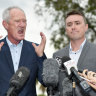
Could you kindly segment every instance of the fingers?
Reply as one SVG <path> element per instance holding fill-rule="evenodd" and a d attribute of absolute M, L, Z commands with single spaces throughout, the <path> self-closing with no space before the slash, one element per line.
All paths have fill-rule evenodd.
<path fill-rule="evenodd" d="M 87 74 L 86 74 L 88 71 L 88 69 L 86 69 L 83 71 L 83 75 L 86 79 L 87 78 Z"/>
<path fill-rule="evenodd" d="M 4 44 L 4 42 L 1 42 L 0 45 L 0 51 L 1 49 L 1 48 Z"/>
<path fill-rule="evenodd" d="M 83 74 L 79 72 L 77 73 L 81 76 L 83 76 Z"/>
<path fill-rule="evenodd" d="M 0 45 L 0 52 L 1 50 L 2 45 L 3 47 L 4 42 L 1 42 Z M 3 36 L 0 35 L 0 40 Z"/>
<path fill-rule="evenodd" d="M 91 80 L 91 81 L 96 83 L 96 76 L 95 78 L 96 74 L 96 73 L 91 71 L 89 71 L 87 77 L 87 78 Z"/>
<path fill-rule="evenodd" d="M 41 44 L 40 42 L 39 48 L 40 52 L 39 53 L 40 55 L 38 56 L 42 56 L 43 55 L 46 43 L 46 37 L 43 32 L 40 32 L 40 35 L 42 39 L 41 40 Z"/>
<path fill-rule="evenodd" d="M 0 36 L 1 39 L 3 36 Z"/>
<path fill-rule="evenodd" d="M 89 85 L 96 90 L 96 84 L 94 84 L 90 82 L 88 82 Z"/>
<path fill-rule="evenodd" d="M 36 48 L 36 44 L 32 43 L 33 47 Z"/>
<path fill-rule="evenodd" d="M 40 32 L 41 39 L 42 37 L 41 43 L 44 43 L 45 45 L 46 41 L 46 37 L 43 32 Z"/>
<path fill-rule="evenodd" d="M 90 78 L 94 76 L 92 75 L 95 74 L 94 72 L 90 71 L 86 74 L 89 76 L 86 77 Z"/>
<path fill-rule="evenodd" d="M 43 32 L 40 32 L 40 36 L 43 38 L 45 38 L 45 36 Z"/>
<path fill-rule="evenodd" d="M 86 68 L 83 72 L 83 76 L 91 81 L 88 81 L 88 83 L 92 88 L 96 89 L 96 73 L 91 71 L 88 71 Z M 87 74 L 86 75 L 86 73 L 87 73 Z"/>
<path fill-rule="evenodd" d="M 88 74 L 89 76 L 96 77 L 96 73 L 95 72 L 89 71 Z"/>
<path fill-rule="evenodd" d="M 35 49 L 35 51 L 39 57 L 43 56 L 44 51 L 46 42 L 46 37 L 43 32 L 40 32 L 40 35 L 42 39 L 41 38 L 41 42 L 37 47 L 33 42 L 32 44 Z"/>

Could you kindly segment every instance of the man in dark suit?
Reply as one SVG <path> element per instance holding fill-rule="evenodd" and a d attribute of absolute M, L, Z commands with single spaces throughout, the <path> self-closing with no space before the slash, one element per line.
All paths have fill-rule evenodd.
<path fill-rule="evenodd" d="M 79 70 L 83 70 L 86 69 L 91 70 L 95 72 L 96 72 L 96 45 L 90 43 L 86 40 L 85 35 L 85 34 L 88 29 L 88 24 L 87 24 L 85 16 L 81 12 L 74 10 L 73 10 L 67 14 L 66 17 L 65 22 L 66 26 L 65 30 L 66 28 L 66 33 L 70 39 L 70 44 L 64 48 L 58 51 L 53 54 L 53 58 L 55 58 L 59 56 L 60 57 L 67 56 L 74 60 L 75 61 L 77 66 Z M 70 80 L 69 79 L 67 75 L 65 70 L 61 71 L 60 70 L 59 76 L 60 74 L 59 85 L 57 89 L 59 92 L 60 90 L 60 96 L 72 96 L 72 81 Z M 85 95 L 81 88 L 80 89 L 77 83 L 75 91 L 76 95 L 77 96 L 85 96 Z M 96 91 L 95 93 L 94 89 L 91 95 L 92 96 L 96 96 Z"/>
<path fill-rule="evenodd" d="M 38 45 L 28 41 L 24 40 L 26 27 L 27 23 L 25 14 L 23 10 L 18 7 L 10 7 L 6 9 L 3 14 L 3 21 L 2 23 L 5 29 L 7 30 L 8 34 L 4 39 L 0 40 L 0 49 L 1 47 L 0 54 L 0 96 L 7 96 L 5 95 L 9 88 L 9 82 L 14 73 L 18 70 L 19 67 L 23 66 L 27 67 L 30 71 L 30 76 L 27 82 L 22 89 L 18 95 L 19 96 L 37 96 L 36 93 L 36 80 L 37 78 L 39 82 L 44 85 L 42 79 L 42 64 L 44 60 L 46 57 L 44 53 L 44 49 L 46 41 L 46 39 L 45 35 L 41 32 L 40 34 L 42 38 L 41 43 Z"/>

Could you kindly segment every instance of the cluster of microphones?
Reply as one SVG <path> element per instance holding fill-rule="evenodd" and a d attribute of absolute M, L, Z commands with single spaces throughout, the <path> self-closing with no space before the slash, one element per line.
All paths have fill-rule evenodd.
<path fill-rule="evenodd" d="M 69 57 L 66 56 L 61 58 L 60 57 L 56 57 L 56 59 L 48 58 L 50 59 L 45 59 L 43 63 L 43 74 L 42 72 L 43 77 L 43 81 L 47 88 L 49 89 L 48 96 L 53 96 L 53 87 L 54 89 L 57 85 L 58 87 L 59 79 L 59 73 L 60 69 L 62 69 L 66 70 L 67 75 L 68 74 L 70 80 L 73 76 L 76 78 L 76 82 L 79 83 L 80 86 L 84 92 L 88 94 L 90 92 L 91 88 L 86 81 L 87 80 L 82 79 L 78 73 L 78 70 L 76 65 L 74 61 L 69 58 Z M 7 92 L 6 95 L 7 96 L 18 96 L 18 93 L 23 87 L 27 81 L 29 77 L 30 73 L 30 70 L 26 67 L 20 67 L 17 71 L 12 77 L 10 80 L 10 87 Z M 55 95 L 58 96 L 60 95 Z"/>
<path fill-rule="evenodd" d="M 59 71 L 62 69 L 66 70 L 67 76 L 68 74 L 69 79 L 73 79 L 71 78 L 74 77 L 76 81 L 79 85 L 85 94 L 91 94 L 91 88 L 86 81 L 85 79 L 84 81 L 83 77 L 82 79 L 78 73 L 79 70 L 78 69 L 75 63 L 75 61 L 70 59 L 69 57 L 65 56 L 64 57 L 60 58 L 62 57 L 56 57 L 56 59 L 51 59 L 53 58 L 46 59 L 43 63 L 43 80 L 47 87 L 49 91 L 48 94 L 48 96 L 55 96 L 53 93 L 53 91 L 54 87 L 58 86 L 59 81 L 60 83 L 59 78 Z M 60 95 L 55 95 L 58 96 Z M 81 70 L 80 71 L 81 73 Z"/>

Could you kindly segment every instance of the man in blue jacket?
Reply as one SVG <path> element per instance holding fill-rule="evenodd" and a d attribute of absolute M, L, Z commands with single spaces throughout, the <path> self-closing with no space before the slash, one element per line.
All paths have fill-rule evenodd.
<path fill-rule="evenodd" d="M 14 73 L 18 70 L 19 67 L 23 66 L 27 67 L 30 71 L 30 76 L 27 82 L 18 95 L 19 96 L 37 96 L 36 93 L 36 80 L 37 78 L 39 82 L 44 85 L 42 79 L 42 67 L 44 59 L 46 59 L 46 57 L 44 53 L 45 43 L 46 43 L 46 39 L 45 35 L 41 32 L 40 34 L 42 39 L 40 44 L 39 45 L 28 41 L 24 40 L 25 34 L 27 23 L 26 17 L 24 11 L 18 7 L 8 7 L 3 13 L 3 21 L 2 23 L 8 34 L 4 39 L 0 40 L 0 49 L 1 47 L 0 54 L 0 96 L 7 96 L 5 95 L 9 88 L 9 82 Z"/>

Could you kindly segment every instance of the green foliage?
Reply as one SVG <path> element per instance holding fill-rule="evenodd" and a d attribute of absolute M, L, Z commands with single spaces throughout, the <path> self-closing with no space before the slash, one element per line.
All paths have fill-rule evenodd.
<path fill-rule="evenodd" d="M 43 93 L 37 96 L 45 96 L 44 93 L 46 90 L 46 88 L 42 85 L 41 84 L 39 88 L 42 92 Z M 36 85 L 37 85 L 39 81 L 37 79 L 36 81 Z"/>
<path fill-rule="evenodd" d="M 60 49 L 67 45 L 69 43 L 69 39 L 66 35 L 65 28 L 65 24 L 64 22 L 66 13 L 71 9 L 77 9 L 83 12 L 84 13 L 86 18 L 89 25 L 89 29 L 87 33 L 86 31 L 86 37 L 89 41 L 94 42 L 96 37 L 96 0 L 88 0 L 88 1 L 84 6 L 84 2 L 87 0 L 83 0 L 83 2 L 82 4 L 82 0 L 45 0 L 45 7 L 43 7 L 39 6 L 39 9 L 37 13 L 42 13 L 42 17 L 43 17 L 43 13 L 46 12 L 48 12 L 51 17 L 52 15 L 54 19 L 53 20 L 50 26 L 50 30 L 51 30 L 53 26 L 57 24 L 58 25 L 58 29 L 52 31 L 52 35 L 50 41 L 51 39 L 51 44 L 54 45 L 55 50 L 56 49 Z M 45 10 L 42 9 L 46 8 L 45 9 Z"/>
<path fill-rule="evenodd" d="M 84 13 L 87 20 L 87 21 L 89 28 L 88 32 L 86 32 L 86 37 L 89 41 L 94 42 L 96 39 L 96 0 L 88 0 L 87 4 L 84 7 L 84 3 L 86 0 L 45 0 L 45 6 L 42 7 L 42 5 L 36 4 L 35 9 L 36 13 L 43 18 L 43 17 L 47 11 L 48 15 L 49 14 L 48 18 L 51 18 L 49 17 L 53 16 L 52 22 L 49 23 L 51 23 L 49 27 L 49 31 L 50 30 L 56 25 L 58 25 L 58 29 L 57 27 L 56 30 L 52 30 L 52 35 L 50 39 L 51 40 L 51 44 L 54 45 L 55 50 L 56 49 L 60 49 L 67 45 L 69 43 L 69 39 L 66 35 L 65 28 L 65 24 L 64 22 L 66 13 L 72 9 L 77 9 L 83 12 Z M 42 90 L 43 94 L 46 89 L 42 86 L 40 86 L 40 89 Z M 37 0 L 38 2 L 43 0 Z M 37 95 L 40 96 L 45 96 L 43 95 Z M 81 2 L 82 4 L 82 6 L 81 4 L 80 6 Z M 82 1 L 84 2 L 82 3 L 82 2 Z"/>
<path fill-rule="evenodd" d="M 37 96 L 46 96 L 42 94 L 40 95 Z"/>

